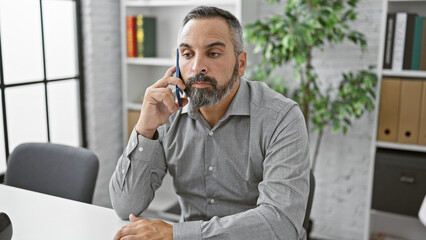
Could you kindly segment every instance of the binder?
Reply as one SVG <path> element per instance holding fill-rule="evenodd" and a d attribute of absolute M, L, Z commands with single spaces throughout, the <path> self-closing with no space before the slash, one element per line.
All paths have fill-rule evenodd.
<path fill-rule="evenodd" d="M 383 78 L 381 85 L 381 90 L 379 111 L 378 134 L 378 140 L 381 141 L 396 142 L 397 138 L 398 118 L 399 116 L 400 100 L 401 80 L 394 78 Z"/>
<path fill-rule="evenodd" d="M 388 13 L 387 19 L 387 23 L 385 39 L 385 46 L 383 64 L 383 69 L 391 69 L 392 67 L 393 44 L 394 39 L 395 25 L 396 17 L 396 13 Z"/>
<path fill-rule="evenodd" d="M 423 20 L 423 24 L 422 39 L 422 44 L 420 62 L 420 70 L 426 70 L 426 16 Z"/>
<path fill-rule="evenodd" d="M 126 16 L 126 30 L 127 50 L 127 57 L 136 57 L 136 38 L 135 29 L 136 21 L 136 17 L 132 16 Z"/>
<path fill-rule="evenodd" d="M 406 28 L 405 39 L 404 55 L 403 60 L 403 69 L 410 70 L 411 70 L 412 60 L 413 46 L 414 48 L 413 42 L 414 44 L 415 21 L 416 23 L 416 14 L 407 13 L 407 18 Z"/>
<path fill-rule="evenodd" d="M 156 57 L 156 18 L 152 17 L 147 17 L 141 14 L 136 16 L 136 31 L 137 53 L 137 57 Z"/>
<path fill-rule="evenodd" d="M 403 69 L 404 50 L 406 38 L 405 40 L 406 33 L 407 21 L 407 13 L 397 13 L 396 16 L 395 29 L 393 45 L 392 66 L 392 70 L 395 71 L 399 71 Z"/>
<path fill-rule="evenodd" d="M 423 26 L 424 18 L 419 16 L 416 16 L 415 21 L 414 33 L 413 40 L 413 47 L 412 52 L 411 69 L 413 70 L 420 70 L 420 62 L 422 45 L 423 30 Z"/>
<path fill-rule="evenodd" d="M 421 101 L 422 93 L 422 80 L 415 80 L 403 79 L 401 83 L 400 109 L 399 113 L 397 142 L 409 144 L 417 144 L 418 142 L 419 131 L 420 117 Z"/>
<path fill-rule="evenodd" d="M 426 79 L 424 80 L 423 81 L 422 100 L 421 108 L 420 127 L 419 135 L 418 144 L 422 145 L 426 145 Z"/>

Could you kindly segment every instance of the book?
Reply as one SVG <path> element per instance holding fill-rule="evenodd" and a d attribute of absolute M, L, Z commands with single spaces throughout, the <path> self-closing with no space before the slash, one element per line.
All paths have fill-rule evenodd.
<path fill-rule="evenodd" d="M 127 57 L 136 57 L 136 36 L 135 31 L 136 17 L 132 16 L 126 16 L 126 30 L 127 50 Z"/>
<path fill-rule="evenodd" d="M 394 32 L 395 26 L 396 14 L 394 13 L 388 13 L 387 18 L 387 23 L 385 39 L 385 45 L 383 61 L 383 68 L 386 69 L 391 69 L 392 67 L 392 62 L 393 46 L 394 36 L 395 30 Z"/>
<path fill-rule="evenodd" d="M 411 69 L 414 70 L 420 70 L 420 61 L 422 44 L 423 30 L 423 26 L 424 18 L 419 16 L 416 16 L 415 21 L 414 31 L 413 42 L 412 56 L 411 65 Z"/>
<path fill-rule="evenodd" d="M 156 57 L 156 19 L 153 17 L 146 17 L 141 14 L 136 16 L 136 31 L 137 53 L 137 57 Z"/>
<path fill-rule="evenodd" d="M 423 27 L 422 36 L 423 34 L 422 41 L 421 46 L 422 46 L 421 50 L 420 65 L 420 70 L 426 70 L 426 18 L 424 18 L 423 21 Z"/>
<path fill-rule="evenodd" d="M 402 70 L 403 66 L 404 49 L 405 43 L 406 26 L 407 22 L 407 13 L 396 13 L 395 30 L 394 40 L 393 47 L 392 70 L 394 71 L 398 71 Z"/>
<path fill-rule="evenodd" d="M 406 29 L 405 38 L 404 54 L 403 61 L 403 69 L 407 70 L 411 70 L 412 60 L 413 47 L 414 35 L 415 23 L 417 14 L 409 13 L 407 15 Z"/>

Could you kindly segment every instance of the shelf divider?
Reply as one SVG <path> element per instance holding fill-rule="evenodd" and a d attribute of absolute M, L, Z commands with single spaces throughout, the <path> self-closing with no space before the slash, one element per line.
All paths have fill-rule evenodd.
<path fill-rule="evenodd" d="M 235 1 L 227 0 L 178 0 L 174 1 L 168 0 L 157 1 L 151 0 L 128 0 L 124 2 L 127 7 L 163 7 L 168 6 L 166 7 L 175 6 L 188 6 L 209 5 L 235 5 Z"/>
<path fill-rule="evenodd" d="M 391 142 L 377 141 L 376 144 L 377 147 L 384 148 L 402 150 L 411 151 L 426 152 L 426 146 L 421 145 L 407 144 L 397 143 Z"/>
<path fill-rule="evenodd" d="M 425 78 L 426 80 L 426 71 L 417 71 L 411 70 L 395 71 L 384 69 L 382 73 L 383 76 L 386 77 L 410 77 L 421 78 Z"/>
<path fill-rule="evenodd" d="M 128 63 L 126 64 L 138 65 L 157 66 L 165 66 L 170 67 L 174 65 L 175 65 L 175 60 L 171 58 L 127 58 L 126 62 Z"/>

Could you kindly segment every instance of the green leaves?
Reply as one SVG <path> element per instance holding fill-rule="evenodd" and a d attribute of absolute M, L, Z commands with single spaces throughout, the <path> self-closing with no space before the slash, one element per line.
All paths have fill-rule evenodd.
<path fill-rule="evenodd" d="M 295 60 L 295 65 L 304 65 L 314 48 L 321 49 L 327 42 L 335 44 L 348 39 L 364 49 L 367 43 L 363 34 L 357 31 L 350 30 L 348 23 L 355 20 L 357 15 L 355 9 L 358 0 L 351 0 L 347 1 L 339 0 L 289 0 L 282 15 L 278 15 L 272 16 L 265 20 L 256 22 L 245 27 L 246 38 L 248 42 L 255 44 L 256 52 L 262 52 L 262 64 L 272 64 L 276 66 Z M 278 2 L 274 0 L 267 0 L 272 4 Z"/>
<path fill-rule="evenodd" d="M 337 89 L 333 89 L 330 85 L 327 90 L 327 94 L 322 95 L 317 87 L 314 87 L 314 91 L 310 91 L 314 94 L 314 100 L 310 108 L 310 115 L 316 131 L 326 128 L 329 123 L 331 123 L 333 127 L 333 131 L 336 131 L 342 128 L 343 133 L 346 134 L 348 129 L 351 125 L 352 120 L 360 118 L 366 110 L 370 112 L 374 109 L 374 102 L 375 96 L 374 91 L 377 85 L 377 75 L 370 70 L 366 71 L 360 71 L 356 73 L 350 72 L 342 75 L 343 77 Z"/>
<path fill-rule="evenodd" d="M 353 120 L 361 117 L 365 111 L 370 111 L 374 109 L 375 90 L 377 83 L 377 76 L 373 72 L 371 67 L 367 70 L 343 74 L 337 88 L 330 86 L 325 89 L 318 87 L 319 77 L 315 72 L 311 57 L 313 49 L 323 50 L 325 44 L 338 44 L 348 39 L 363 50 L 367 47 L 367 43 L 365 35 L 351 28 L 349 24 L 357 19 L 356 6 L 359 0 L 288 0 L 282 15 L 271 16 L 267 19 L 250 24 L 245 27 L 246 40 L 255 45 L 255 52 L 262 54 L 262 61 L 254 74 L 254 79 L 266 82 L 271 88 L 283 94 L 288 93 L 284 81 L 281 77 L 272 75 L 274 69 L 286 63 L 294 64 L 295 77 L 301 79 L 300 85 L 292 95 L 301 107 L 306 119 L 310 119 L 315 131 L 323 130 L 331 124 L 333 131 L 342 130 L 345 135 Z M 280 0 L 266 0 L 273 5 Z"/>

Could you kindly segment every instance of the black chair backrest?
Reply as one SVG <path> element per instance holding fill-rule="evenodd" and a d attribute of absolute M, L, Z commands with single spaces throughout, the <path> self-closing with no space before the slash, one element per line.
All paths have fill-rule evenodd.
<path fill-rule="evenodd" d="M 88 203 L 92 203 L 93 194 L 99 166 L 98 159 L 94 153 L 87 149 L 68 146 L 64 145 L 47 143 L 25 143 L 16 147 L 9 157 L 5 178 L 5 184 L 8 185 L 52 195 L 79 201 Z"/>
<path fill-rule="evenodd" d="M 304 220 L 303 225 L 303 226 L 307 231 L 309 228 L 309 221 L 312 205 L 315 189 L 315 178 L 313 174 L 312 170 L 310 170 L 310 188 L 308 198 L 307 206 Z"/>

